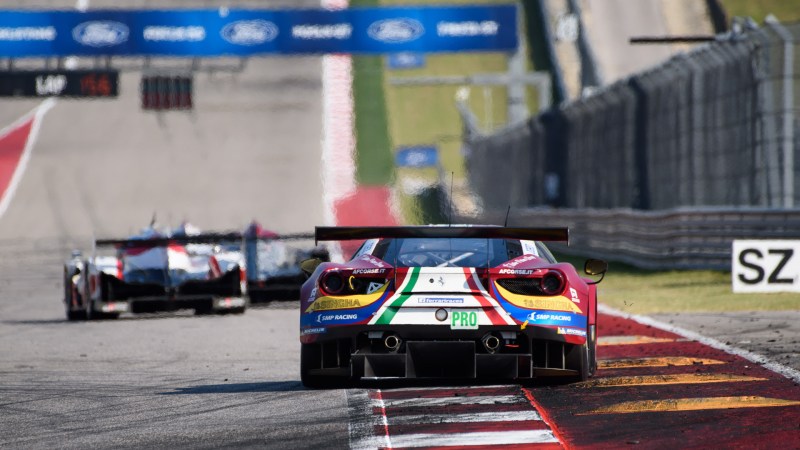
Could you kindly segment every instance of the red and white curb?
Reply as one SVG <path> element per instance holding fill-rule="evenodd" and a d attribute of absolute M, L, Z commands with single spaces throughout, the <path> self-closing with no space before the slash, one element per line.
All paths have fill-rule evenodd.
<path fill-rule="evenodd" d="M 561 447 L 558 439 L 519 386 L 477 386 L 380 390 L 347 390 L 347 396 L 350 419 L 349 434 L 351 449 L 357 449 L 435 447 L 469 447 L 474 448 L 494 446 Z"/>
<path fill-rule="evenodd" d="M 11 149 L 8 155 L 0 153 L 0 164 L 9 164 L 13 166 L 4 168 L 12 172 L 9 180 L 0 179 L 0 218 L 4 215 L 10 204 L 26 169 L 34 145 L 37 139 L 43 117 L 56 103 L 55 98 L 48 98 L 31 111 L 10 125 L 0 131 L 0 140 L 17 130 L 26 126 L 30 127 L 24 146 L 17 155 L 17 149 Z"/>

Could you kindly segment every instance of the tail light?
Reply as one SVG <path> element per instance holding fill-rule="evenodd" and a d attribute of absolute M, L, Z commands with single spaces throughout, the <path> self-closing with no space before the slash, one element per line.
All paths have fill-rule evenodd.
<path fill-rule="evenodd" d="M 336 295 L 342 292 L 345 285 L 345 281 L 342 275 L 339 271 L 333 270 L 324 273 L 321 277 L 319 284 L 320 288 L 326 293 L 332 295 Z"/>
<path fill-rule="evenodd" d="M 549 295 L 556 295 L 561 293 L 564 289 L 565 285 L 565 281 L 563 276 L 560 272 L 550 271 L 541 278 L 541 289 L 544 294 Z"/>
<path fill-rule="evenodd" d="M 537 296 L 547 296 L 558 295 L 564 291 L 566 284 L 565 278 L 562 273 L 554 270 L 540 269 L 524 276 L 515 276 L 496 279 L 497 284 L 506 290 L 514 294 L 520 295 Z"/>
<path fill-rule="evenodd" d="M 358 269 L 331 269 L 322 273 L 318 281 L 319 287 L 325 295 L 360 295 L 371 294 L 385 285 L 391 277 L 390 270 L 380 269 L 373 272 L 363 272 Z"/>

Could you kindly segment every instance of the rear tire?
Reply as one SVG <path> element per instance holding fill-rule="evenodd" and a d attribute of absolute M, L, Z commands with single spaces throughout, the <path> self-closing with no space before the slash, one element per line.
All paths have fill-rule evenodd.
<path fill-rule="evenodd" d="M 589 347 L 588 342 L 582 345 L 573 347 L 567 356 L 566 367 L 568 369 L 578 371 L 577 375 L 568 379 L 568 383 L 587 381 L 590 375 Z"/>
<path fill-rule="evenodd" d="M 66 308 L 66 317 L 68 321 L 83 321 L 87 319 L 86 313 L 87 312 L 83 310 L 75 311 L 70 310 L 68 306 Z"/>
<path fill-rule="evenodd" d="M 596 325 L 591 325 L 588 330 L 589 332 L 587 338 L 588 349 L 589 365 L 589 375 L 590 377 L 595 375 L 597 371 L 596 344 Z"/>

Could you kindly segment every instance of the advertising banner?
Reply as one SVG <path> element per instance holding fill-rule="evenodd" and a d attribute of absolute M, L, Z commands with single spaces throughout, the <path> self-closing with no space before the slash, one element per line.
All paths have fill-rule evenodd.
<path fill-rule="evenodd" d="M 517 48 L 517 7 L 512 5 L 496 6 L 412 7 L 360 8 L 341 10 L 308 9 L 304 10 L 241 10 L 224 8 L 196 10 L 100 10 L 83 12 L 75 11 L 0 11 L 0 57 L 117 56 L 170 56 L 193 57 L 336 53 L 375 54 L 409 52 L 509 51 Z"/>

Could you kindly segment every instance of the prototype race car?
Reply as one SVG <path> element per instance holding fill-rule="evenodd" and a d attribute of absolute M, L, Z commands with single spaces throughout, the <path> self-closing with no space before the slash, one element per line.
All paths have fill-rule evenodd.
<path fill-rule="evenodd" d="M 138 235 L 125 239 L 97 240 L 91 256 L 85 257 L 77 250 L 64 266 L 64 301 L 68 320 L 101 319 L 114 319 L 124 312 L 134 313 L 193 309 L 199 314 L 218 312 L 243 313 L 248 305 L 244 270 L 241 253 L 241 234 L 204 234 L 186 224 L 168 233 L 159 232 L 152 224 Z M 114 255 L 97 255 L 97 249 L 114 248 Z"/>
<path fill-rule="evenodd" d="M 558 376 L 561 381 L 585 380 L 595 372 L 597 299 L 595 281 L 582 278 L 571 264 L 558 263 L 542 241 L 568 241 L 567 228 L 539 229 L 477 226 L 423 226 L 419 227 L 316 227 L 316 240 L 366 240 L 350 261 L 343 264 L 325 263 L 309 259 L 302 267 L 310 276 L 302 288 L 300 327 L 302 384 L 311 387 L 325 387 L 362 379 L 423 378 L 508 379 L 522 381 Z M 604 276 L 608 265 L 602 260 L 587 260 L 584 270 L 587 274 Z"/>
<path fill-rule="evenodd" d="M 329 261 L 329 253 L 325 247 L 317 246 L 303 245 L 304 241 L 309 243 L 315 236 L 310 233 L 287 234 L 281 235 L 265 229 L 256 222 L 252 222 L 244 231 L 244 247 L 247 272 L 247 288 L 252 303 L 273 300 L 298 300 L 301 287 L 307 278 L 299 266 L 301 262 L 310 258 L 317 258 L 324 261 Z"/>

